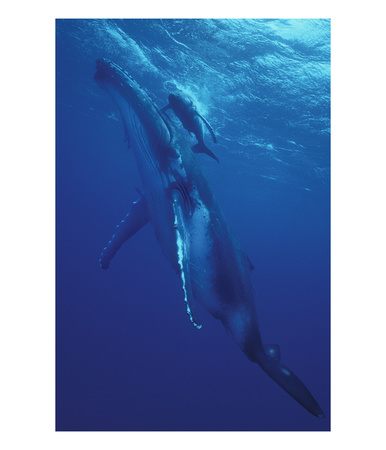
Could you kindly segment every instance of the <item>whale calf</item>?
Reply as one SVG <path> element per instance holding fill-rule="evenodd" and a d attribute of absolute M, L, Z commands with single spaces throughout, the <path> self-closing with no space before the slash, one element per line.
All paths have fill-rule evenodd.
<path fill-rule="evenodd" d="M 182 134 L 153 102 L 149 96 L 128 73 L 112 62 L 105 59 L 98 59 L 95 77 L 96 82 L 110 94 L 119 109 L 136 161 L 143 186 L 139 198 L 133 205 L 102 254 L 100 263 L 103 268 L 107 268 L 115 253 L 123 243 L 149 222 L 153 225 L 157 240 L 181 280 L 183 297 L 189 319 L 198 330 L 202 326 L 197 311 L 198 302 L 215 318 L 219 320 L 249 360 L 259 365 L 268 375 L 309 412 L 318 417 L 324 417 L 322 409 L 301 380 L 288 368 L 280 363 L 280 353 L 278 345 L 264 345 L 259 330 L 253 287 L 250 272 L 252 267 L 248 257 L 232 233 L 196 158 Z"/>
<path fill-rule="evenodd" d="M 164 112 L 168 109 L 172 109 L 181 122 L 185 129 L 196 136 L 198 143 L 191 148 L 196 153 L 205 153 L 217 161 L 219 161 L 215 154 L 208 148 L 204 142 L 204 132 L 203 125 L 204 123 L 212 136 L 214 143 L 216 143 L 217 139 L 212 128 L 208 122 L 197 110 L 191 98 L 181 92 L 170 93 L 168 98 L 169 103 L 162 108 Z"/>

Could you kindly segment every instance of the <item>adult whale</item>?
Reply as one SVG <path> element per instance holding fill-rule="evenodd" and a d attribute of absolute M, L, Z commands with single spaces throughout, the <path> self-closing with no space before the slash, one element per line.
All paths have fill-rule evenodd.
<path fill-rule="evenodd" d="M 208 148 L 204 142 L 204 135 L 203 122 L 211 134 L 215 144 L 217 141 L 216 137 L 212 128 L 208 122 L 197 110 L 191 98 L 182 92 L 177 92 L 169 94 L 168 99 L 169 103 L 162 108 L 163 113 L 168 109 L 172 109 L 181 122 L 185 129 L 196 136 L 198 143 L 191 148 L 196 153 L 205 153 L 217 161 L 219 161 L 215 154 Z"/>
<path fill-rule="evenodd" d="M 101 256 L 101 266 L 106 268 L 121 244 L 150 221 L 153 225 L 158 242 L 182 281 L 182 288 L 189 318 L 196 328 L 201 328 L 196 312 L 195 301 L 201 303 L 215 318 L 219 319 L 249 360 L 259 364 L 266 373 L 306 409 L 317 417 L 324 417 L 322 410 L 307 388 L 292 371 L 279 362 L 279 349 L 276 345 L 264 346 L 260 334 L 254 300 L 254 291 L 250 275 L 251 265 L 247 256 L 231 232 L 196 158 L 186 141 L 153 102 L 144 90 L 120 67 L 106 59 L 98 59 L 95 77 L 96 82 L 111 95 L 119 109 L 133 150 L 143 185 L 143 192 L 134 204 Z"/>

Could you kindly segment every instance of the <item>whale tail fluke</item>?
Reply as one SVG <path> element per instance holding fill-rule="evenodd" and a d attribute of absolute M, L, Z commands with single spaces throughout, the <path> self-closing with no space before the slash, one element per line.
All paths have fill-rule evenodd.
<path fill-rule="evenodd" d="M 204 153 L 216 160 L 219 164 L 219 161 L 215 154 L 203 143 L 198 143 L 192 147 L 192 149 L 194 153 Z"/>
<path fill-rule="evenodd" d="M 261 353 L 257 358 L 257 362 L 266 373 L 290 395 L 312 414 L 320 418 L 325 417 L 324 413 L 310 392 L 299 378 L 289 369 L 280 363 L 279 362 L 276 356 L 272 357 L 269 353 Z"/>

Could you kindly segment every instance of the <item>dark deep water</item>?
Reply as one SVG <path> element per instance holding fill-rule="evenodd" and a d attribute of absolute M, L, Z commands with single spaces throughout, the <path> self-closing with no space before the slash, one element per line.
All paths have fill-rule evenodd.
<path fill-rule="evenodd" d="M 238 431 L 330 430 L 330 24 L 328 20 L 56 20 L 56 424 L 57 430 L 167 430 Z M 252 276 L 257 292 L 256 302 L 263 341 L 281 345 L 282 362 L 293 370 L 308 387 L 327 416 L 323 419 L 314 418 L 255 365 L 248 361 L 217 321 L 200 309 L 203 326 L 199 332 L 188 322 L 180 282 L 158 245 L 150 225 L 133 237 L 117 254 L 106 272 L 98 264 L 100 254 L 137 195 L 136 188 L 141 186 L 134 159 L 124 140 L 123 126 L 113 101 L 94 81 L 95 62 L 98 57 L 109 58 L 127 70 L 161 108 L 166 102 L 169 92 L 179 87 L 193 96 L 218 136 L 218 144 L 213 144 L 208 133 L 205 140 L 220 159 L 220 166 L 205 155 L 197 156 L 232 229 L 254 264 Z"/>

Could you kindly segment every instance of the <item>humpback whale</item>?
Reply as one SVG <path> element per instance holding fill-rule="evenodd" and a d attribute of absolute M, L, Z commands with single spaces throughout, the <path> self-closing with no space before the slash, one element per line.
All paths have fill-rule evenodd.
<path fill-rule="evenodd" d="M 150 221 L 153 226 L 157 240 L 181 280 L 183 297 L 189 319 L 197 329 L 201 328 L 196 302 L 201 304 L 215 318 L 219 320 L 249 360 L 259 365 L 267 374 L 308 411 L 318 417 L 324 417 L 323 411 L 302 381 L 287 367 L 280 363 L 280 354 L 278 345 L 264 345 L 260 334 L 254 297 L 254 290 L 250 273 L 252 267 L 248 257 L 232 233 L 196 158 L 184 137 L 133 78 L 115 63 L 105 59 L 98 59 L 95 81 L 112 96 L 121 114 L 143 185 L 143 190 L 102 254 L 100 262 L 102 268 L 107 268 L 111 259 L 122 244 Z"/>
<path fill-rule="evenodd" d="M 193 133 L 196 137 L 198 143 L 191 148 L 196 153 L 205 153 L 217 161 L 219 161 L 215 154 L 204 144 L 204 137 L 203 122 L 211 134 L 215 144 L 217 141 L 216 137 L 212 128 L 208 122 L 197 110 L 191 98 L 181 92 L 170 93 L 168 100 L 170 102 L 161 109 L 165 112 L 168 108 L 172 109 L 181 122 L 183 126 L 190 134 Z"/>

